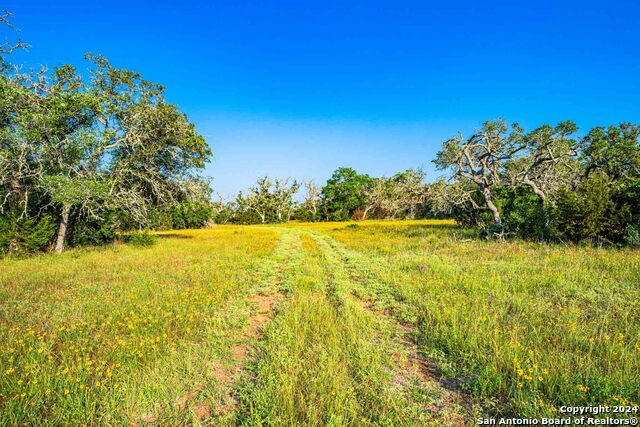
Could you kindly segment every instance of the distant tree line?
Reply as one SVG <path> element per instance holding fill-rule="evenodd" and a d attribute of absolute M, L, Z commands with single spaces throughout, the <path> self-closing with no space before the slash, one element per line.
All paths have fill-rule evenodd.
<path fill-rule="evenodd" d="M 429 205 L 429 196 L 430 186 L 425 183 L 425 173 L 420 169 L 409 169 L 389 177 L 374 178 L 366 174 L 361 174 L 350 168 L 343 167 L 336 170 L 323 187 L 312 181 L 299 182 L 291 179 L 272 179 L 268 177 L 261 177 L 255 185 L 245 192 L 240 192 L 235 199 L 228 201 L 221 199 L 213 203 L 213 221 L 217 223 L 234 223 L 249 224 L 286 222 L 290 220 L 311 221 L 344 221 L 348 220 L 421 218 L 435 215 Z M 298 199 L 300 192 L 302 197 Z"/>
<path fill-rule="evenodd" d="M 459 224 L 477 229 L 482 235 L 492 238 L 518 237 L 539 241 L 557 241 L 640 246 L 640 126 L 628 123 L 591 129 L 585 136 L 577 137 L 577 126 L 571 121 L 541 126 L 527 133 L 517 124 L 509 125 L 503 120 L 485 122 L 480 130 L 468 137 L 460 134 L 444 142 L 433 163 L 446 175 L 433 183 L 425 183 L 425 173 L 419 169 L 410 169 L 390 177 L 375 178 L 348 168 L 338 168 L 322 187 L 311 181 L 301 184 L 296 181 L 261 178 L 255 186 L 231 201 L 219 200 L 213 204 L 213 220 L 220 223 L 261 223 L 284 222 L 294 219 L 305 221 L 331 221 L 441 217 L 455 218 Z M 304 186 L 304 198 L 299 202 L 294 196 Z"/>
<path fill-rule="evenodd" d="M 89 66 L 86 79 L 69 64 L 50 70 L 24 71 L 7 60 L 11 53 L 26 46 L 19 41 L 13 44 L 7 43 L 0 47 L 0 254 L 32 252 L 51 248 L 60 253 L 67 245 L 99 244 L 115 239 L 118 231 L 154 227 L 200 227 L 211 217 L 210 190 L 208 183 L 197 174 L 211 154 L 208 145 L 178 108 L 164 100 L 164 87 L 144 80 L 139 73 L 113 67 L 103 56 L 86 55 Z M 0 22 L 9 25 L 9 14 L 0 12 Z"/>

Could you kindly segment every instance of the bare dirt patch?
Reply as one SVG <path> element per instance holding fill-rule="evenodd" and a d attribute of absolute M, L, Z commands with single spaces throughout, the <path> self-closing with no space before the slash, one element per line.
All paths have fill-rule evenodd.
<path fill-rule="evenodd" d="M 195 399 L 204 389 L 204 386 L 198 386 L 193 389 L 186 394 L 183 395 L 176 398 L 175 403 L 176 407 L 180 410 L 183 411 L 187 409 L 189 403 Z"/>
<path fill-rule="evenodd" d="M 212 375 L 216 380 L 225 393 L 218 405 L 215 412 L 215 416 L 221 416 L 229 413 L 237 407 L 238 402 L 233 393 L 231 386 L 241 375 L 242 368 L 250 357 L 252 348 L 248 343 L 244 342 L 234 346 L 230 350 L 233 366 L 220 366 L 212 371 Z M 268 294 L 255 294 L 246 299 L 256 308 L 248 320 L 248 325 L 244 330 L 242 335 L 245 340 L 253 339 L 260 335 L 264 326 L 271 320 L 276 303 L 284 296 L 280 292 Z"/>

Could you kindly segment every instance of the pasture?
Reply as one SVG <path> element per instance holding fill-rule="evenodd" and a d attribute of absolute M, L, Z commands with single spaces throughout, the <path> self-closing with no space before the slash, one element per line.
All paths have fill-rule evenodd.
<path fill-rule="evenodd" d="M 487 415 L 550 416 L 562 405 L 640 404 L 640 252 L 636 250 L 477 240 L 448 220 L 368 221 L 357 223 L 292 223 L 284 225 L 230 226 L 159 233 L 155 246 L 139 248 L 124 244 L 92 249 L 72 249 L 60 255 L 46 254 L 26 259 L 0 259 L 0 425 L 22 425 L 36 420 L 45 425 L 473 425 L 478 417 Z"/>

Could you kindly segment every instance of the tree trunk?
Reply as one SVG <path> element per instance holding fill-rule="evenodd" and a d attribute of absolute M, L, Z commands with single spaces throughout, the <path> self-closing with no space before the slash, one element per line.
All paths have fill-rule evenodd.
<path fill-rule="evenodd" d="M 59 254 L 64 250 L 64 244 L 66 235 L 67 227 L 71 206 L 64 203 L 62 210 L 59 228 L 56 241 L 55 248 L 55 252 Z"/>
<path fill-rule="evenodd" d="M 483 194 L 485 201 L 486 204 L 488 208 L 491 212 L 493 216 L 494 224 L 499 225 L 501 225 L 501 221 L 500 214 L 498 209 L 495 205 L 492 200 L 491 193 L 489 188 L 484 188 L 483 190 Z"/>
<path fill-rule="evenodd" d="M 368 214 L 370 210 L 374 208 L 375 205 L 370 205 L 365 208 L 365 209 L 362 216 L 362 220 L 366 220 Z"/>
<path fill-rule="evenodd" d="M 530 187 L 535 194 L 539 197 L 542 203 L 544 203 L 546 198 L 546 196 L 544 192 L 538 187 L 536 183 L 531 180 L 526 176 L 525 176 L 522 182 Z"/>

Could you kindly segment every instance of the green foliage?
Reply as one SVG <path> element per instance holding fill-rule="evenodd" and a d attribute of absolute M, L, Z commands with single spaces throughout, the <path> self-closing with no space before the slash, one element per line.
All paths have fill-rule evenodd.
<path fill-rule="evenodd" d="M 512 190 L 502 189 L 499 202 L 502 208 L 504 221 L 503 225 L 506 233 L 509 234 L 539 241 L 546 241 L 551 239 L 554 233 L 548 217 L 548 211 L 539 197 L 532 193 L 530 188 L 522 186 Z"/>
<path fill-rule="evenodd" d="M 554 218 L 563 237 L 573 241 L 581 242 L 585 241 L 593 243 L 619 243 L 623 241 L 624 233 L 632 218 L 631 207 L 620 200 L 619 196 L 621 189 L 618 184 L 603 173 L 595 173 L 583 181 L 574 189 L 565 187 L 559 192 L 554 211 Z"/>
<path fill-rule="evenodd" d="M 232 222 L 236 224 L 258 224 L 263 223 L 261 218 L 255 211 L 246 209 L 240 209 L 235 212 Z"/>
<path fill-rule="evenodd" d="M 624 237 L 624 241 L 628 246 L 635 247 L 640 247 L 640 225 L 633 224 L 629 225 L 625 231 Z"/>
<path fill-rule="evenodd" d="M 634 244 L 640 216 L 640 126 L 626 123 L 615 126 L 594 128 L 581 140 L 570 137 L 578 130 L 573 122 L 563 122 L 555 127 L 544 125 L 525 135 L 520 128 L 507 135 L 505 126 L 499 127 L 500 120 L 488 128 L 487 122 L 482 129 L 469 138 L 456 137 L 444 142 L 435 162 L 437 166 L 452 173 L 453 183 L 440 182 L 431 186 L 432 203 L 440 211 L 450 211 L 460 224 L 486 231 L 492 229 L 498 230 L 501 236 L 513 236 L 542 241 L 557 240 L 598 244 Z"/>
<path fill-rule="evenodd" d="M 126 243 L 139 247 L 148 247 L 153 246 L 156 242 L 156 237 L 145 230 L 146 231 L 134 232 L 126 235 L 124 239 Z"/>
<path fill-rule="evenodd" d="M 638 141 L 640 134 L 640 126 L 622 122 L 619 126 L 597 127 L 591 130 L 584 140 L 584 154 L 587 171 L 601 171 L 613 179 L 628 179 L 640 176 L 640 145 Z"/>
<path fill-rule="evenodd" d="M 80 216 L 74 217 L 69 232 L 68 241 L 70 246 L 76 246 L 99 245 L 112 242 L 117 239 L 118 224 L 117 224 L 115 212 L 104 212 L 100 218 L 88 218 Z"/>
<path fill-rule="evenodd" d="M 180 229 L 192 229 L 205 227 L 213 218 L 213 206 L 211 202 L 205 201 L 185 201 L 172 205 L 167 206 L 156 210 L 152 216 L 151 227 L 157 230 Z"/>
<path fill-rule="evenodd" d="M 143 79 L 139 73 L 113 67 L 104 57 L 88 55 L 89 73 L 80 74 L 72 65 L 64 65 L 51 71 L 27 72 L 13 71 L 3 56 L 0 74 L 0 211 L 10 213 L 11 219 L 3 221 L 5 240 L 10 236 L 6 246 L 30 252 L 34 248 L 45 248 L 49 243 L 49 230 L 59 222 L 68 222 L 71 226 L 59 228 L 62 232 L 56 244 L 56 250 L 62 251 L 65 241 L 74 245 L 102 243 L 114 239 L 116 224 L 124 229 L 153 226 L 153 215 L 159 211 L 172 209 L 176 201 L 182 201 L 173 212 L 168 212 L 170 227 L 202 227 L 212 214 L 206 203 L 195 202 L 208 192 L 208 183 L 197 174 L 211 156 L 210 148 L 183 112 L 164 99 L 164 88 Z M 43 213 L 50 215 L 47 219 L 31 220 Z M 65 221 L 71 211 L 73 219 Z"/>
<path fill-rule="evenodd" d="M 339 221 L 349 220 L 355 211 L 367 202 L 365 192 L 373 187 L 375 181 L 366 174 L 359 174 L 354 170 L 350 168 L 338 168 L 322 189 L 323 207 L 324 218 L 328 220 Z"/>
<path fill-rule="evenodd" d="M 8 215 L 0 216 L 0 254 L 6 254 L 10 252 L 17 254 L 30 254 L 47 248 L 53 240 L 57 227 L 55 221 L 51 215 L 46 214 L 38 218 L 27 217 L 17 218 L 12 215 Z"/>
<path fill-rule="evenodd" d="M 55 175 L 53 176 L 45 176 L 40 179 L 40 184 L 50 196 L 52 202 L 63 204 L 77 205 L 89 200 L 99 201 L 108 197 L 109 188 L 107 182 L 99 180 L 99 176 L 92 179 L 86 179 L 61 175 Z"/>
<path fill-rule="evenodd" d="M 212 203 L 212 212 L 211 221 L 216 224 L 225 224 L 234 222 L 236 214 L 237 208 L 234 202 L 229 202 L 225 203 L 222 201 Z"/>
<path fill-rule="evenodd" d="M 267 176 L 259 178 L 255 186 L 249 188 L 246 195 L 241 192 L 237 196 L 235 204 L 237 208 L 236 222 L 243 224 L 263 223 L 280 223 L 289 221 L 294 213 L 296 209 L 297 204 L 293 197 L 300 187 L 299 183 L 294 180 L 290 182 L 290 178 L 273 180 Z"/>
<path fill-rule="evenodd" d="M 213 212 L 212 205 L 208 202 L 186 201 L 179 204 L 172 209 L 173 229 L 188 229 L 201 228 L 207 225 L 212 218 Z"/>
<path fill-rule="evenodd" d="M 296 209 L 293 216 L 295 220 L 306 222 L 316 222 L 322 219 L 319 211 L 315 213 L 310 209 L 306 206 L 308 205 L 303 203 Z"/>

